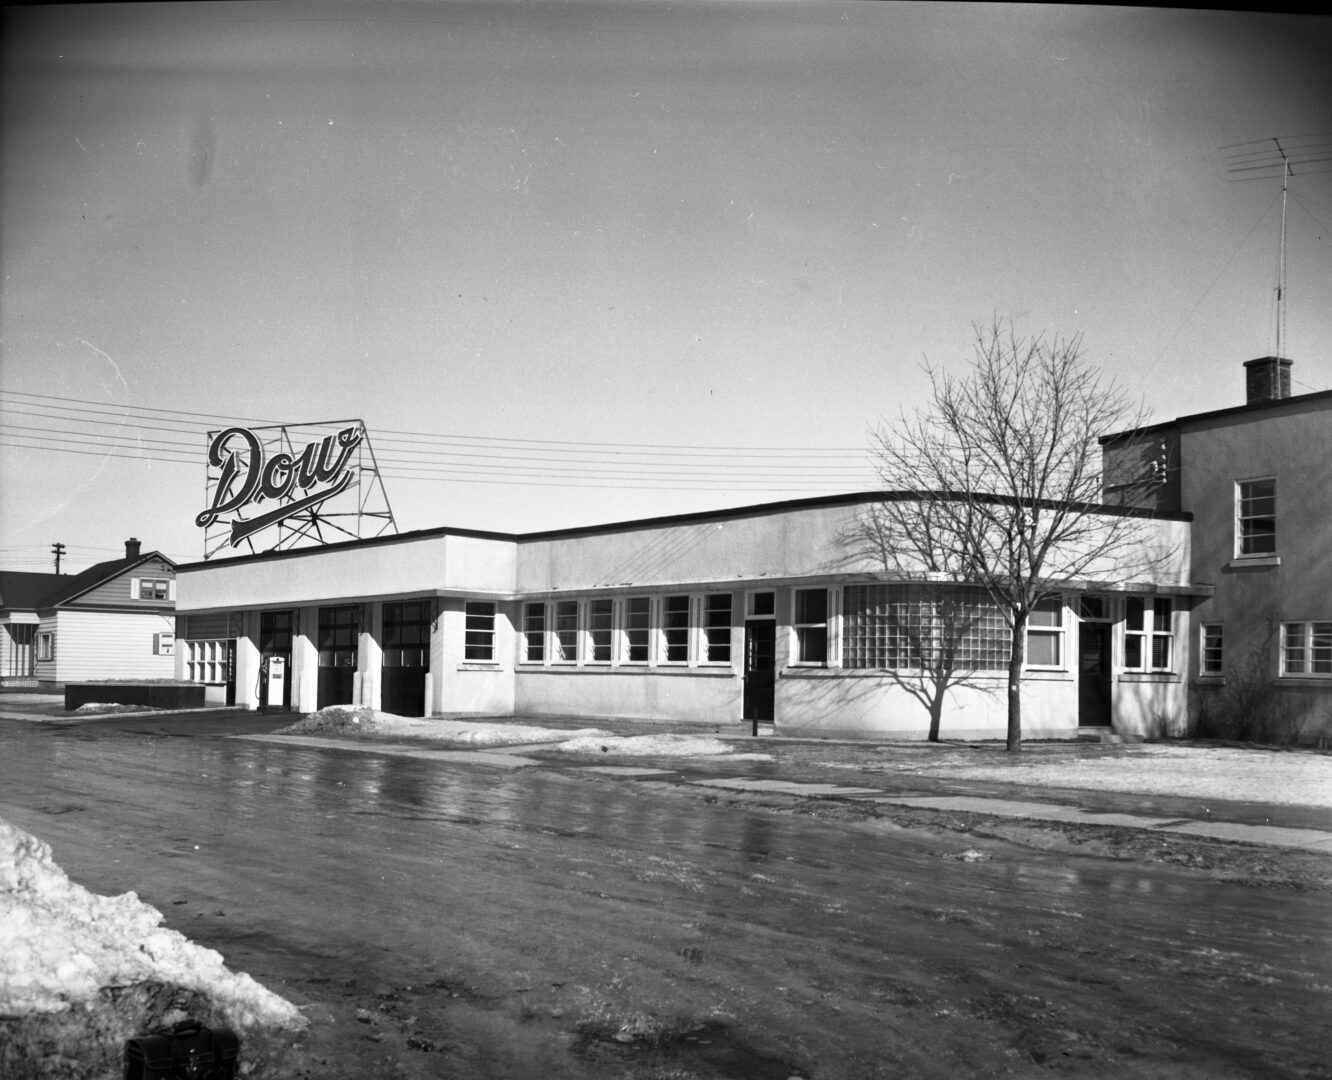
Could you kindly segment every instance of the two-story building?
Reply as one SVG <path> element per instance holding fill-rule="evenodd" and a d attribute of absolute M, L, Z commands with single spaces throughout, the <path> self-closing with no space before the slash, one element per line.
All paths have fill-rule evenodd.
<path fill-rule="evenodd" d="M 158 551 L 142 553 L 140 540 L 126 540 L 124 558 L 101 562 L 75 575 L 0 571 L 0 679 L 7 685 L 53 686 L 98 679 L 174 679 L 176 565 Z"/>
<path fill-rule="evenodd" d="M 1201 732 L 1242 738 L 1307 737 L 1332 731 L 1332 390 L 1291 396 L 1291 360 L 1269 356 L 1246 362 L 1246 404 L 1183 417 L 1136 431 L 1106 435 L 1102 440 L 1107 502 L 1116 501 L 1115 478 L 1150 468 L 1161 478 L 1151 498 L 1135 504 L 1162 513 L 1192 515 L 1190 580 L 1213 585 L 1213 595 L 1191 608 L 1187 624 L 1192 656 L 1186 675 L 1193 722 Z"/>

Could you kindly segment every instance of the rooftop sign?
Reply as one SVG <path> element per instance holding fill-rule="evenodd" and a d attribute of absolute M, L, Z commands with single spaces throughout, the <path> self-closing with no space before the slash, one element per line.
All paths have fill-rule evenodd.
<path fill-rule="evenodd" d="M 378 535 L 395 524 L 363 424 L 360 420 L 253 428 L 236 426 L 209 433 L 207 495 L 208 507 L 195 516 L 196 525 L 205 530 L 205 560 L 224 547 L 236 548 L 244 543 L 255 552 L 254 537 L 276 528 L 263 550 L 276 550 L 309 540 L 319 543 L 361 537 L 366 518 L 382 522 L 370 535 Z M 364 490 L 378 488 L 378 500 L 366 499 Z"/>

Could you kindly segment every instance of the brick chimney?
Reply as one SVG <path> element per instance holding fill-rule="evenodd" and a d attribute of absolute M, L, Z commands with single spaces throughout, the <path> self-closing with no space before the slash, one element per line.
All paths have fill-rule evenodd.
<path fill-rule="evenodd" d="M 125 542 L 125 555 L 126 559 L 132 559 L 140 557 L 141 551 L 141 541 L 132 537 Z"/>
<path fill-rule="evenodd" d="M 1290 376 L 1291 360 L 1273 356 L 1268 356 L 1245 362 L 1247 404 L 1253 405 L 1286 398 L 1291 395 L 1290 384 Z"/>

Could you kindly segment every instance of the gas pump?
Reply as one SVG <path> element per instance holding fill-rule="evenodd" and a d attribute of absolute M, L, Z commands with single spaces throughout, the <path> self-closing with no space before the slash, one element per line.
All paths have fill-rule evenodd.
<path fill-rule="evenodd" d="M 260 710 L 271 708 L 282 709 L 284 705 L 286 670 L 286 660 L 284 656 L 270 654 L 262 657 L 260 676 Z"/>

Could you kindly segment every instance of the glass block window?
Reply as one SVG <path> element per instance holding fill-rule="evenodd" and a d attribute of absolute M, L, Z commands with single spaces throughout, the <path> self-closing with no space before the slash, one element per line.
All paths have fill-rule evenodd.
<path fill-rule="evenodd" d="M 843 666 L 851 668 L 910 670 L 947 668 L 953 670 L 1005 670 L 1011 649 L 1011 634 L 1002 614 L 983 590 L 971 587 L 946 587 L 918 584 L 868 584 L 843 587 Z"/>

